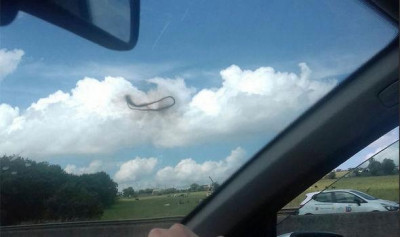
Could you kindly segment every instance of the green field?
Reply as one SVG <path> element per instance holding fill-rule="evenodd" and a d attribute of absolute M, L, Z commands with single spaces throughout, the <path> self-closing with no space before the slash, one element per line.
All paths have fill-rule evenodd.
<path fill-rule="evenodd" d="M 337 171 L 335 172 L 336 178 L 340 178 L 348 173 L 348 171 L 346 170 L 344 171 Z"/>
<path fill-rule="evenodd" d="M 135 219 L 163 217 L 181 216 L 185 215 L 195 208 L 200 202 L 206 198 L 207 192 L 192 192 L 186 197 L 174 197 L 166 195 L 142 197 L 139 197 L 139 200 L 131 199 L 121 199 L 116 202 L 111 208 L 105 210 L 101 220 L 112 220 Z"/>
<path fill-rule="evenodd" d="M 136 219 L 162 217 L 183 216 L 187 214 L 205 198 L 206 198 L 206 192 L 193 192 L 188 195 L 188 197 L 174 197 L 166 195 L 156 196 L 140 197 L 139 200 L 129 199 L 119 199 L 112 207 L 105 210 L 101 220 L 113 220 Z M 361 177 L 343 178 L 333 185 L 336 189 L 342 188 L 359 190 L 372 195 L 378 198 L 396 201 L 397 203 L 399 200 L 399 175 L 392 175 L 390 176 Z M 311 192 L 320 191 L 337 180 L 322 179 L 310 187 L 286 206 L 288 208 L 298 207 L 300 203 L 304 198 L 306 193 Z"/>

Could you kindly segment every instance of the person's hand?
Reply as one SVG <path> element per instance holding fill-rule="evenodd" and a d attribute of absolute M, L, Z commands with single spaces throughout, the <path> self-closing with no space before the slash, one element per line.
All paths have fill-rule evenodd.
<path fill-rule="evenodd" d="M 193 233 L 193 232 L 183 225 L 181 224 L 175 224 L 168 229 L 155 228 L 151 230 L 148 236 L 149 237 L 198 237 L 197 235 Z"/>

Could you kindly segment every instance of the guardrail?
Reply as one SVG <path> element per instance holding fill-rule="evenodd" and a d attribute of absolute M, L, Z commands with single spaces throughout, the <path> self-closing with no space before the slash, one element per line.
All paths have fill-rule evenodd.
<path fill-rule="evenodd" d="M 77 227 L 94 226 L 106 226 L 127 225 L 148 224 L 164 222 L 172 222 L 170 223 L 179 222 L 183 219 L 184 216 L 175 216 L 173 217 L 168 217 L 150 218 L 130 220 L 114 220 L 94 221 L 90 221 L 68 222 L 44 223 L 38 224 L 16 225 L 10 226 L 0 226 L 0 231 L 7 230 L 21 230 L 44 229 L 49 228 L 53 229 L 60 228 Z"/>
<path fill-rule="evenodd" d="M 0 236 L 5 237 L 9 236 L 16 237 L 24 236 L 37 237 L 46 237 L 55 236 L 59 237 L 80 236 L 132 236 L 141 236 L 146 237 L 151 229 L 155 227 L 166 228 L 170 227 L 174 223 L 179 222 L 184 217 L 166 217 L 164 218 L 157 218 L 133 220 L 94 221 L 72 222 L 37 224 L 28 225 L 6 226 L 0 227 Z"/>
<path fill-rule="evenodd" d="M 168 217 L 150 218 L 130 220 L 115 220 L 93 221 L 66 222 L 47 223 L 35 224 L 16 225 L 10 226 L 0 226 L 0 230 L 22 230 L 40 228 L 40 229 L 47 228 L 55 228 L 78 227 L 82 227 L 90 225 L 91 226 L 125 225 L 140 224 L 147 224 L 165 222 L 170 222 L 172 223 L 177 222 L 181 222 L 179 221 L 185 217 L 183 216 L 175 216 L 173 217 Z M 278 213 L 278 215 L 292 215 L 297 213 L 298 208 L 287 208 L 281 209 Z"/>
<path fill-rule="evenodd" d="M 294 215 L 288 217 L 284 216 L 297 211 L 297 208 L 280 210 L 277 219 L 287 219 L 276 226 L 278 234 L 286 233 L 294 231 L 329 231 L 338 233 L 347 236 L 357 236 L 372 237 L 385 235 L 386 236 L 400 236 L 399 212 L 357 213 L 334 214 L 303 216 Z M 37 237 L 50 237 L 55 236 L 59 237 L 80 236 L 111 236 L 115 237 L 132 236 L 147 237 L 149 230 L 155 227 L 167 228 L 173 224 L 180 221 L 182 216 L 174 217 L 157 218 L 134 220 L 99 221 L 72 222 L 10 226 L 6 226 L 0 227 L 0 236 L 5 237 L 9 236 L 16 237 L 24 236 Z"/>

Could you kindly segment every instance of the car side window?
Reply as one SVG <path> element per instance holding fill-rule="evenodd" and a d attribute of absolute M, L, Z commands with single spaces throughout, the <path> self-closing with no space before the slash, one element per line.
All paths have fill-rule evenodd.
<path fill-rule="evenodd" d="M 332 194 L 330 193 L 319 193 L 321 194 L 314 195 L 313 198 L 315 201 L 322 202 L 333 202 Z"/>
<path fill-rule="evenodd" d="M 335 202 L 338 203 L 355 203 L 362 202 L 364 201 L 355 195 L 350 193 L 344 192 L 334 192 L 335 198 Z"/>

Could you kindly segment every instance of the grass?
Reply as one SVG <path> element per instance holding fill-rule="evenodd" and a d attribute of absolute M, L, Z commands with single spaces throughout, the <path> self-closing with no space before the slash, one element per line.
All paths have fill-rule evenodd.
<path fill-rule="evenodd" d="M 348 171 L 346 170 L 344 171 L 339 171 L 335 172 L 336 176 L 336 178 L 340 178 L 348 173 Z"/>
<path fill-rule="evenodd" d="M 113 220 L 134 219 L 151 218 L 162 217 L 181 216 L 185 215 L 195 208 L 201 201 L 206 198 L 206 192 L 193 192 L 188 195 L 188 197 L 174 197 L 166 195 L 142 197 L 139 197 L 139 200 L 129 199 L 121 199 L 116 202 L 111 208 L 105 210 L 101 220 Z"/>
<path fill-rule="evenodd" d="M 184 197 L 174 198 L 167 195 L 140 197 L 140 200 L 128 199 L 120 199 L 112 207 L 105 210 L 101 220 L 112 220 L 135 219 L 178 216 L 183 216 L 187 214 L 197 206 L 206 196 L 206 192 L 193 192 L 195 193 L 190 193 L 188 197 Z M 392 175 L 390 176 L 360 177 L 345 178 L 332 185 L 337 189 L 354 189 L 368 193 L 378 198 L 399 202 L 399 175 Z M 289 208 L 299 207 L 300 202 L 304 200 L 306 193 L 320 191 L 337 180 L 323 179 L 314 184 L 293 200 L 287 205 L 284 207 Z"/>

